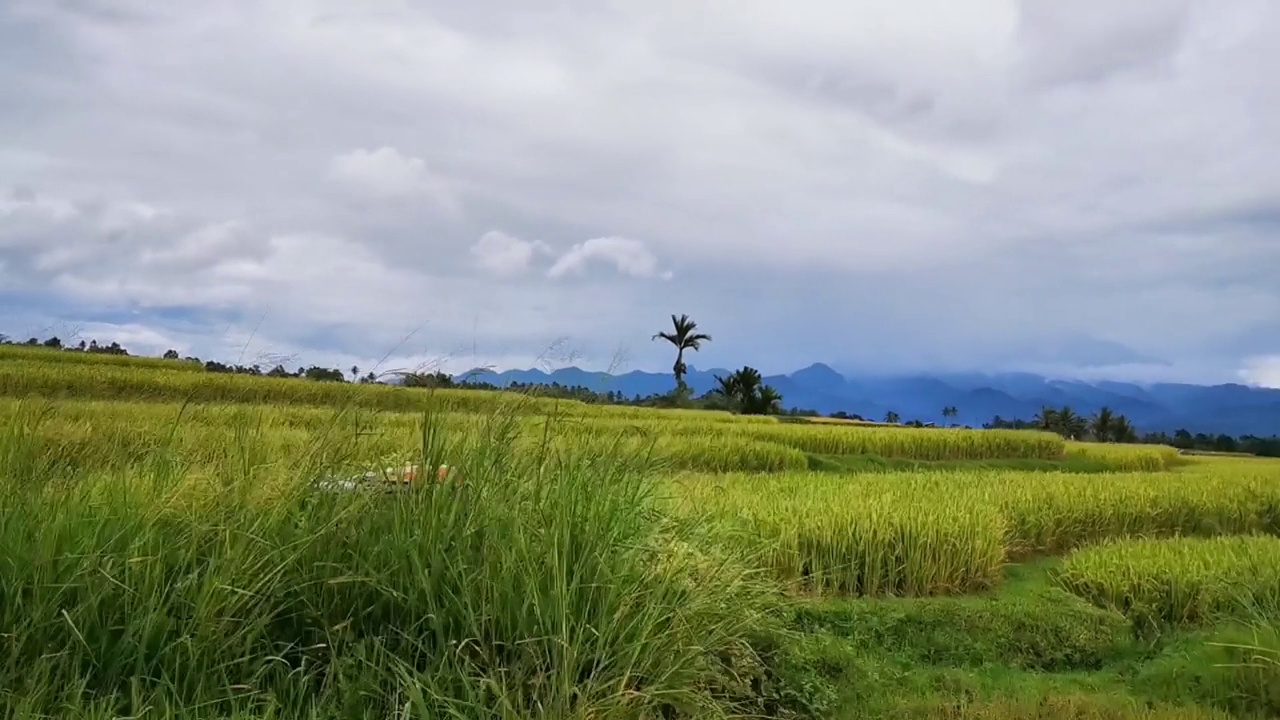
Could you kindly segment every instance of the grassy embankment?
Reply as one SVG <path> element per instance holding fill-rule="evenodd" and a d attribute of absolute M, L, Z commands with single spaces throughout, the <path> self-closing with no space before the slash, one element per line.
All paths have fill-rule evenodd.
<path fill-rule="evenodd" d="M 837 424 L 806 426 L 723 414 L 637 410 L 469 391 L 439 392 L 223 376 L 124 361 L 44 360 L 0 355 L 0 701 L 9 717 L 690 717 L 1157 718 L 1268 717 L 1280 712 L 1280 594 L 1272 561 L 1280 518 L 1280 463 L 1220 458 L 1181 459 L 1167 449 L 1068 443 L 1040 433 L 905 429 Z M 414 459 L 458 465 L 465 479 L 404 495 L 325 495 L 307 488 L 310 480 Z"/>

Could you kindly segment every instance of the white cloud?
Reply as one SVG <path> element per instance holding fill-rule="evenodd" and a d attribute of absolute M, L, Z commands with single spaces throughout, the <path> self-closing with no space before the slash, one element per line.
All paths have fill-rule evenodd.
<path fill-rule="evenodd" d="M 332 157 L 329 164 L 328 177 L 353 191 L 369 197 L 385 200 L 402 200 L 420 198 L 430 198 L 448 208 L 456 209 L 456 201 L 444 184 L 427 171 L 426 165 L 422 159 L 403 155 L 395 148 L 384 146 L 372 151 L 360 148 Z"/>
<path fill-rule="evenodd" d="M 1270 388 L 1280 388 L 1280 354 L 1268 356 L 1248 358 L 1243 369 L 1239 373 L 1240 379 L 1249 384 Z"/>
<path fill-rule="evenodd" d="M 548 277 L 555 278 L 581 274 L 593 263 L 611 264 L 619 273 L 638 278 L 654 278 L 671 279 L 671 271 L 659 271 L 658 260 L 642 241 L 622 237 L 599 237 L 575 245 L 557 260 L 547 272 Z"/>
<path fill-rule="evenodd" d="M 524 274 L 537 256 L 549 254 L 551 250 L 546 244 L 538 240 L 528 241 L 508 235 L 499 231 L 489 231 L 480 237 L 471 247 L 471 253 L 478 267 L 499 277 L 513 277 Z"/>

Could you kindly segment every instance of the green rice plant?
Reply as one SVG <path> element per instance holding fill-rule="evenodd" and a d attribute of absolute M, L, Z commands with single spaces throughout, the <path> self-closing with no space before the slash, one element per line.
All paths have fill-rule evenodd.
<path fill-rule="evenodd" d="M 730 545 L 755 547 L 761 564 L 797 589 L 820 588 L 859 594 L 900 593 L 909 585 L 911 594 L 951 592 L 951 588 L 983 587 L 995 581 L 1002 561 L 1043 554 L 1057 554 L 1109 540 L 1148 536 L 1211 536 L 1275 531 L 1280 484 L 1266 475 L 1220 473 L 1190 480 L 1181 473 L 1137 473 L 1094 476 L 1065 473 L 1003 471 L 935 473 L 895 472 L 840 476 L 816 473 L 681 475 L 671 485 L 677 512 L 704 513 Z"/>
<path fill-rule="evenodd" d="M 776 418 L 741 416 L 722 411 L 668 410 L 628 406 L 593 405 L 574 400 L 541 397 L 537 389 L 515 392 L 468 389 L 437 389 L 409 388 L 377 383 L 363 384 L 215 373 L 195 372 L 194 365 L 152 359 L 151 363 L 101 362 L 50 362 L 18 355 L 11 362 L 0 362 L 0 397 L 22 398 L 35 395 L 49 398 L 90 400 L 259 404 L 283 404 L 319 407 L 356 407 L 389 411 L 420 412 L 427 407 L 456 412 L 490 412 L 498 409 L 515 414 L 554 414 L 615 420 L 658 420 L 669 423 L 693 422 L 701 424 L 777 425 Z"/>
<path fill-rule="evenodd" d="M 143 369 L 102 364 L 64 364 L 16 361 L 0 364 L 0 396 L 142 401 L 263 404 L 276 403 L 338 407 L 357 406 L 371 409 L 417 411 L 432 407 L 444 411 L 465 411 L 486 412 L 501 408 L 508 411 L 530 406 L 550 409 L 557 403 L 583 405 L 572 401 L 550 401 L 517 394 L 472 390 L 432 390 L 373 384 L 359 384 L 215 373 L 202 373 Z"/>
<path fill-rule="evenodd" d="M 1176 448 L 1160 445 L 1144 445 L 1099 443 L 1068 441 L 1066 445 L 1066 454 L 1068 458 L 1073 457 L 1101 461 L 1113 470 L 1120 472 L 1155 472 L 1171 468 L 1181 464 L 1181 458 Z"/>
<path fill-rule="evenodd" d="M 699 437 L 694 438 L 663 436 L 654 443 L 654 458 L 667 469 L 681 471 L 729 472 L 770 472 L 803 471 L 808 467 L 808 460 L 803 452 L 779 444 L 755 441 L 743 438 L 727 439 Z"/>
<path fill-rule="evenodd" d="M 1063 441 L 1058 435 L 1033 431 L 979 430 L 923 428 L 891 428 L 877 427 L 787 424 L 778 424 L 770 426 L 733 426 L 726 431 L 787 445 L 809 453 L 832 455 L 875 455 L 894 458 L 911 458 L 921 460 L 979 460 L 1009 458 L 1062 459 L 1064 450 Z"/>
<path fill-rule="evenodd" d="M 1112 539 L 1132 537 L 1207 536 L 1280 530 L 1277 511 L 1280 506 L 1280 484 L 1264 473 L 1220 473 L 1193 479 L 1179 473 L 1130 473 L 1100 476 L 1061 474 L 1045 474 L 1035 477 L 1018 474 L 993 475 L 971 487 L 979 501 L 998 505 L 1006 515 L 1010 533 L 1007 542 L 1012 558 L 1063 553 L 1075 548 Z"/>
<path fill-rule="evenodd" d="M 1264 535 L 1207 538 L 1135 539 L 1108 542 L 1074 552 L 1065 559 L 1056 577 L 1064 588 L 1103 607 L 1114 608 L 1133 618 L 1135 623 L 1156 629 L 1170 625 L 1198 624 L 1258 614 L 1267 617 L 1280 617 L 1280 538 Z"/>
<path fill-rule="evenodd" d="M 437 414 L 421 419 L 412 445 L 400 448 L 428 466 L 445 459 L 464 470 L 462 483 L 433 483 L 406 495 L 319 493 L 309 485 L 344 457 L 358 454 L 362 437 L 322 432 L 284 439 L 265 409 L 226 430 L 187 429 L 180 418 L 148 453 L 130 447 L 127 461 L 64 468 L 48 425 L 59 422 L 57 402 L 10 407 L 0 438 L 0 705 L 40 717 L 176 716 L 573 718 L 718 717 L 739 708 L 722 690 L 734 679 L 728 659 L 752 656 L 752 638 L 770 625 L 771 588 L 729 557 L 688 551 L 692 531 L 658 513 L 648 462 L 617 444 L 569 443 L 563 452 L 520 452 L 518 420 L 495 412 L 458 434 Z M 112 458 L 117 436 L 81 452 L 87 460 Z M 180 455 L 202 452 L 198 473 Z"/>
<path fill-rule="evenodd" d="M 676 507 L 686 513 L 706 513 L 709 522 L 719 523 L 721 540 L 729 545 L 749 548 L 756 561 L 796 590 L 861 595 L 925 595 L 959 593 L 996 585 L 1003 569 L 1005 527 L 996 509 L 975 507 L 958 498 L 937 497 L 926 503 L 912 492 L 900 492 L 889 483 L 865 483 L 856 495 L 851 494 L 843 478 L 820 474 L 789 474 L 776 476 L 685 477 L 677 483 Z"/>
<path fill-rule="evenodd" d="M 35 347 L 22 345 L 0 345 L 0 363 L 19 361 L 47 364 L 90 365 L 100 365 L 131 368 L 204 373 L 206 368 L 199 363 L 150 357 L 113 355 L 98 353 L 52 349 L 39 346 Z"/>

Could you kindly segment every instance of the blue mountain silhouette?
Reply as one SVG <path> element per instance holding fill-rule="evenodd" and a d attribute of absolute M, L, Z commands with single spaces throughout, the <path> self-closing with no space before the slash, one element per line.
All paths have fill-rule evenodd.
<path fill-rule="evenodd" d="M 1280 390 L 1251 387 L 1234 383 L 1209 386 L 1177 383 L 1141 384 L 1111 381 L 1090 382 L 1054 379 L 1031 373 L 943 373 L 896 376 L 847 376 L 820 362 L 791 373 L 763 378 L 783 395 L 783 406 L 810 409 L 826 414 L 841 411 L 879 420 L 892 410 L 904 420 L 944 423 L 956 422 L 976 427 L 998 415 L 1006 419 L 1031 419 L 1043 406 L 1067 406 L 1086 416 L 1105 405 L 1129 417 L 1140 431 L 1177 431 L 1268 436 L 1280 433 Z M 627 397 L 644 396 L 670 391 L 675 385 L 671 374 L 636 371 L 615 375 L 569 367 L 546 372 L 540 370 L 470 371 L 456 377 L 505 387 L 515 383 L 581 386 L 599 392 L 616 391 Z M 715 375 L 726 376 L 730 369 L 701 370 L 691 367 L 685 380 L 697 395 L 716 388 Z M 959 410 L 955 419 L 943 419 L 941 410 L 951 405 Z"/>

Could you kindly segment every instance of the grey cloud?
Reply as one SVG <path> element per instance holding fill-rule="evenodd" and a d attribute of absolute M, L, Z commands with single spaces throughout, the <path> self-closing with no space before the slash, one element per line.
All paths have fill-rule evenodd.
<path fill-rule="evenodd" d="M 1165 68 L 1179 48 L 1190 20 L 1192 0 L 1128 0 L 1122 4 L 1097 0 L 1085 0 L 1068 4 L 1020 0 L 1018 17 L 1018 41 L 1025 58 L 1024 79 L 1037 86 L 1101 82 L 1125 72 Z"/>
<path fill-rule="evenodd" d="M 659 363 L 661 351 L 643 342 L 669 312 L 690 312 L 718 336 L 697 364 L 751 362 L 763 367 L 846 357 L 867 365 L 1014 363 L 1027 347 L 1059 336 L 1096 338 L 1177 363 L 1217 353 L 1280 303 L 1280 266 L 1269 213 L 1280 201 L 1280 150 L 1269 138 L 1280 117 L 1280 98 L 1264 69 L 1280 58 L 1269 36 L 1280 24 L 1273 6 L 1256 1 L 1072 5 L 1064 21 L 1042 4 L 932 2 L 907 8 L 887 3 L 748 3 L 732 13 L 717 3 L 563 3 L 556 9 L 498 2 L 253 3 L 8 3 L 0 11 L 0 54 L 18 46 L 34 72 L 8 84 L 0 119 L 0 188 L 31 187 L 44 210 L 4 211 L 31 196 L 0 198 L 0 274 L 15 287 L 43 287 L 83 306 L 140 306 L 138 323 L 164 331 L 164 307 L 213 308 L 251 324 L 267 314 L 263 335 L 282 346 L 351 357 L 422 325 L 420 355 L 477 341 L 498 357 L 524 357 L 553 337 L 571 337 L 597 355 L 634 341 L 637 363 Z M 356 184 L 332 181 L 329 163 L 341 157 L 385 160 Z M 649 254 L 609 252 L 594 238 L 633 238 Z M 476 252 L 478 240 L 497 228 L 515 243 Z M 77 217 L 54 221 L 50 202 L 74 208 Z M 558 276 L 594 267 L 566 283 L 544 277 L 559 262 Z M 129 215 L 141 205 L 163 211 L 148 220 Z"/>

